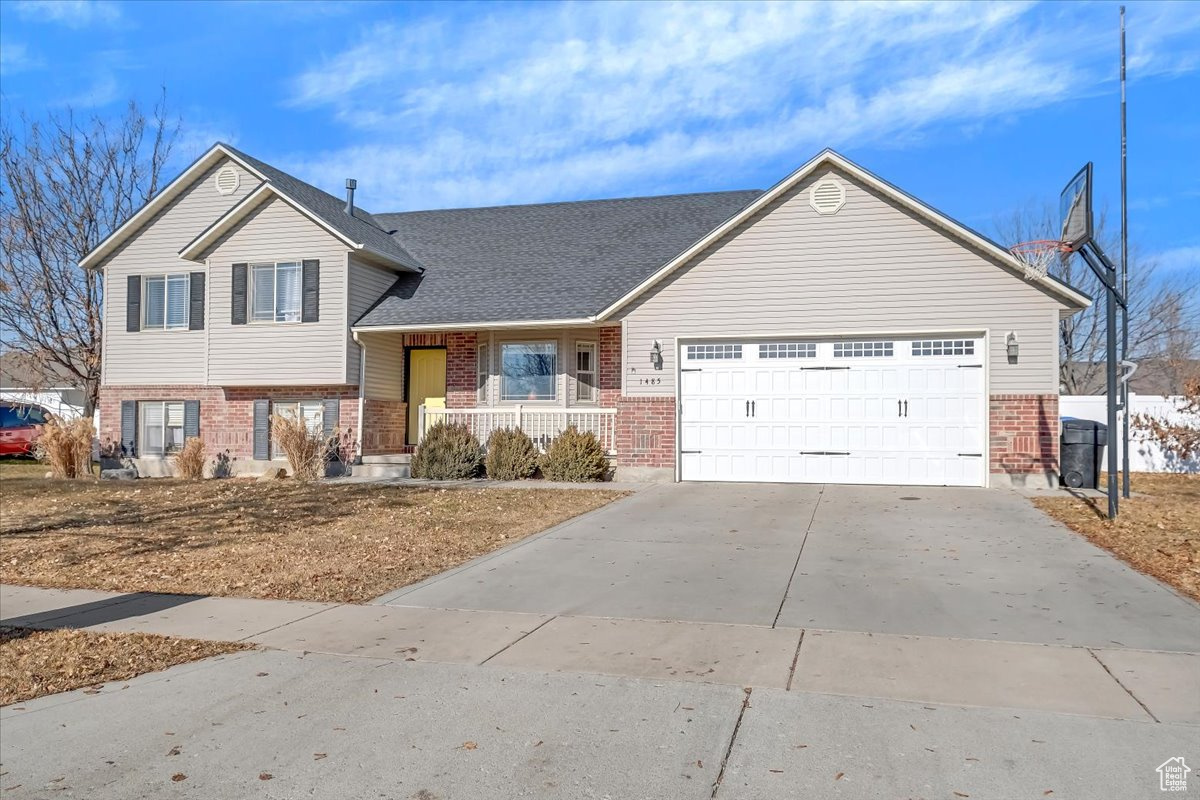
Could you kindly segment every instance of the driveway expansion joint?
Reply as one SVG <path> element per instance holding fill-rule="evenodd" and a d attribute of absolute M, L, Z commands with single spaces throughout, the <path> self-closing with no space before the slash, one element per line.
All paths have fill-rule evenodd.
<path fill-rule="evenodd" d="M 1140 698 L 1137 697 L 1132 690 L 1121 681 L 1096 653 L 1092 648 L 1085 648 L 1087 651 L 1113 680 L 1119 686 L 1134 700 L 1155 723 L 1161 723 L 1161 721 Z"/>
<path fill-rule="evenodd" d="M 727 766 L 738 736 L 744 716 L 750 705 L 753 689 L 752 687 L 744 687 L 745 696 L 739 710 L 728 745 L 721 760 L 717 776 L 713 784 L 710 800 L 715 799 L 723 781 Z"/>
<path fill-rule="evenodd" d="M 777 625 L 785 605 L 801 559 L 806 542 L 811 531 L 826 487 L 822 485 L 818 493 L 807 525 L 791 572 L 778 608 L 771 626 L 774 629 Z"/>

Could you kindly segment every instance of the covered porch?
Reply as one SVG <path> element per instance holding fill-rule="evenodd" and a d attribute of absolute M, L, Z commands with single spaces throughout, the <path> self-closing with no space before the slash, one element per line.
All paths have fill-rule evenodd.
<path fill-rule="evenodd" d="M 364 464 L 404 464 L 426 430 L 440 421 L 467 425 L 482 443 L 497 428 L 521 428 L 542 451 L 569 426 L 596 434 L 610 456 L 618 455 L 618 403 L 621 387 L 621 328 L 612 325 L 587 327 L 483 328 L 471 330 L 355 329 L 353 346 L 359 359 L 361 402 L 359 441 Z"/>

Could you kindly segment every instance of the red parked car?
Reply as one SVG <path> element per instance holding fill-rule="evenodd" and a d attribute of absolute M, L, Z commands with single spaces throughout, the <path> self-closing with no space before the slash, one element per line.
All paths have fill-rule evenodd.
<path fill-rule="evenodd" d="M 0 455 L 31 455 L 34 443 L 39 433 L 38 426 L 44 425 L 48 421 L 50 414 L 41 406 L 9 403 L 0 403 Z"/>

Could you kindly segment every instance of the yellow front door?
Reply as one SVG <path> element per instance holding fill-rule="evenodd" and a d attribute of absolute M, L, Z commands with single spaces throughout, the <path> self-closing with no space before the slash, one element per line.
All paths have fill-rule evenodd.
<path fill-rule="evenodd" d="M 411 349 L 409 353 L 409 368 L 407 441 L 411 444 L 415 444 L 418 436 L 419 406 L 430 400 L 444 402 L 446 391 L 446 351 L 442 349 Z"/>

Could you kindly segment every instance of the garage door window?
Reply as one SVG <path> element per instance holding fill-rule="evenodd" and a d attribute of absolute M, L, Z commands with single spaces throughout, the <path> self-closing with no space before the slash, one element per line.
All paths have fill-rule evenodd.
<path fill-rule="evenodd" d="M 912 356 L 974 355 L 974 340 L 923 340 L 912 342 Z"/>
<path fill-rule="evenodd" d="M 687 345 L 687 359 L 692 360 L 737 359 L 742 358 L 742 344 L 707 344 L 705 345 Z"/>
<path fill-rule="evenodd" d="M 759 345 L 759 359 L 783 359 L 806 358 L 815 358 L 817 353 L 815 343 L 781 342 L 783 343 L 765 343 Z"/>
<path fill-rule="evenodd" d="M 876 342 L 852 341 L 850 342 L 835 342 L 833 356 L 837 358 L 882 357 L 893 357 L 893 342 L 887 341 Z"/>

